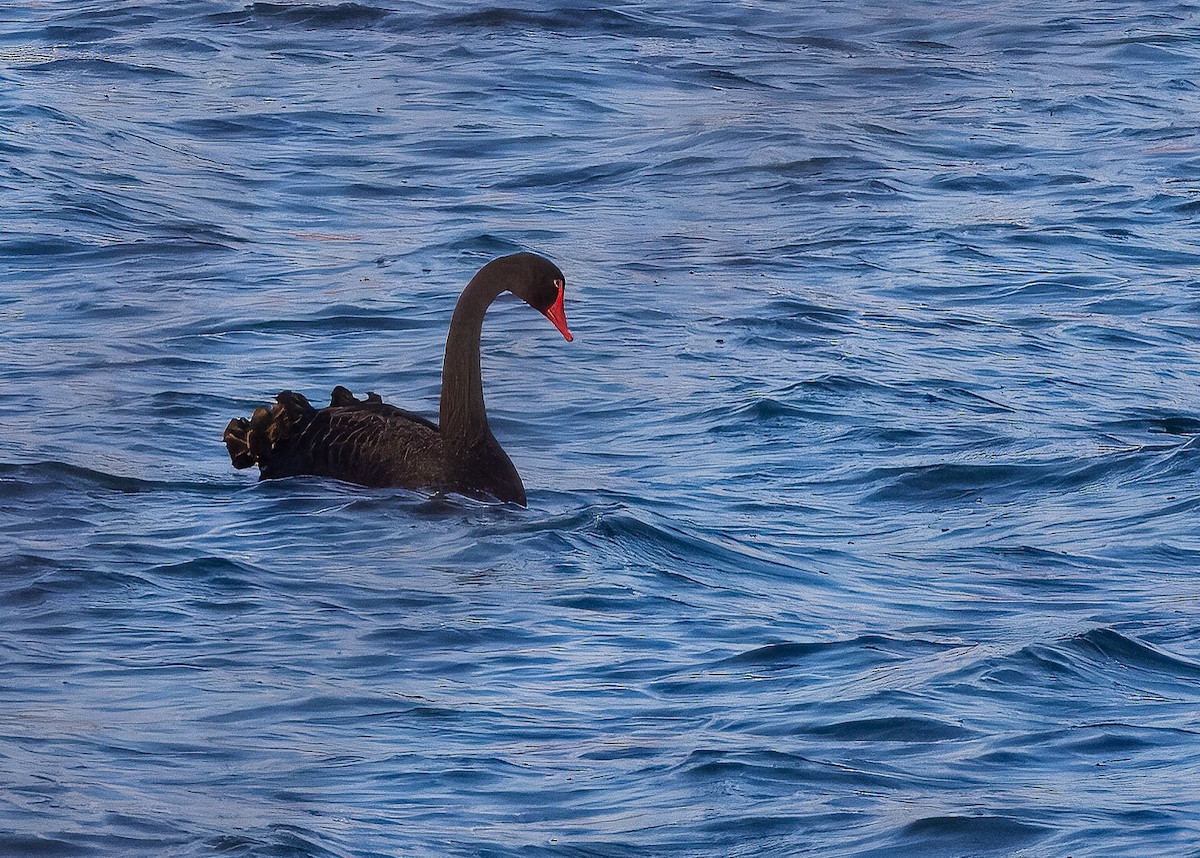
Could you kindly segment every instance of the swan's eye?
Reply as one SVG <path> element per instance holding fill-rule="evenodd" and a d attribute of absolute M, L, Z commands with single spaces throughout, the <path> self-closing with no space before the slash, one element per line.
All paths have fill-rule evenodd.
<path fill-rule="evenodd" d="M 560 293 L 564 290 L 565 286 L 564 280 L 556 279 L 552 281 L 556 288 Z"/>

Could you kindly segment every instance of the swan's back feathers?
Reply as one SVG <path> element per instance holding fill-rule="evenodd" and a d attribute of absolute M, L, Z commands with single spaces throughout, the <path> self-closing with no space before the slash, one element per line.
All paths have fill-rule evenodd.
<path fill-rule="evenodd" d="M 343 386 L 333 391 L 330 406 L 317 410 L 300 394 L 283 390 L 271 408 L 258 407 L 249 420 L 240 417 L 231 421 L 223 436 L 235 468 L 260 467 L 260 480 L 299 475 L 326 476 L 370 486 L 434 486 L 444 471 L 441 437 L 435 425 L 421 416 L 385 403 L 375 393 L 360 401 Z"/>
<path fill-rule="evenodd" d="M 384 403 L 382 399 L 378 394 L 368 391 L 365 400 L 359 400 L 344 386 L 339 385 L 333 389 L 329 408 L 347 408 L 382 413 L 405 419 L 437 431 L 438 426 L 428 419 L 420 415 L 402 408 Z M 285 392 L 289 395 L 305 399 L 297 394 Z"/>

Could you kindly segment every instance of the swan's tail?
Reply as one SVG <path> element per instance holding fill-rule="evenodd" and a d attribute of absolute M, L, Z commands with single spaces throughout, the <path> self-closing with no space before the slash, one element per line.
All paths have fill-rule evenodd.
<path fill-rule="evenodd" d="M 269 471 L 281 448 L 286 448 L 288 440 L 295 437 L 312 418 L 316 411 L 304 396 L 290 391 L 282 391 L 276 398 L 276 403 L 270 408 L 258 407 L 249 418 L 236 418 L 230 421 L 222 435 L 234 467 L 240 469 L 258 465 L 261 471 Z"/>

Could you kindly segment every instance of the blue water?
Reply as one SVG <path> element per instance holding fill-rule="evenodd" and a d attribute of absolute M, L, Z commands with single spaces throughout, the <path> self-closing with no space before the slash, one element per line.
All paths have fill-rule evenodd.
<path fill-rule="evenodd" d="M 0 9 L 0 819 L 0 856 L 1130 856 L 1200 855 L 1200 5 L 1179 2 L 652 3 L 244 3 L 239 0 L 48 1 Z M 485 329 L 485 389 L 494 427 L 529 488 L 529 509 L 305 478 L 262 484 L 231 467 L 219 437 L 226 422 L 290 387 L 321 401 L 337 383 L 434 415 L 448 314 L 464 282 L 487 259 L 523 248 L 543 253 L 567 272 L 572 345 L 515 299 L 494 306 Z"/>

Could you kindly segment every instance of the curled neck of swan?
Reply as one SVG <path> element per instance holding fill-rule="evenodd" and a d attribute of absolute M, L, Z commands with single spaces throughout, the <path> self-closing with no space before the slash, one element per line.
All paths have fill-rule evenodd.
<path fill-rule="evenodd" d="M 483 319 L 488 308 L 499 295 L 510 289 L 509 277 L 487 265 L 475 275 L 461 294 L 451 319 L 444 356 L 439 420 L 441 432 L 446 443 L 457 448 L 468 448 L 491 434 L 488 424 L 482 388 L 480 347 Z"/>

